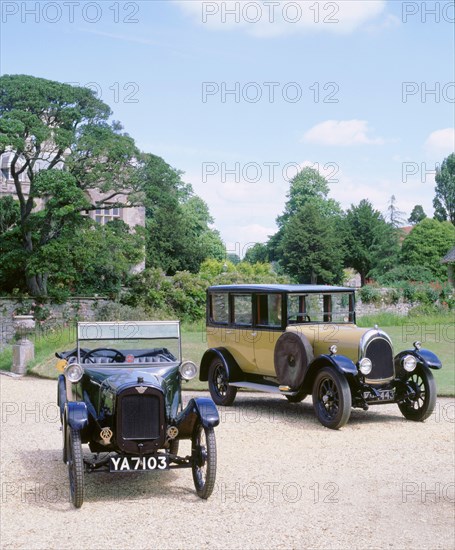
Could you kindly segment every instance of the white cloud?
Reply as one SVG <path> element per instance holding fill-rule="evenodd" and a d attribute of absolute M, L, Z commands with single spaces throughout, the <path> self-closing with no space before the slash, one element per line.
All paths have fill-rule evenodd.
<path fill-rule="evenodd" d="M 240 29 L 249 34 L 260 37 L 265 37 L 312 31 L 320 32 L 349 33 L 364 25 L 368 21 L 375 19 L 383 12 L 386 4 L 386 0 L 345 0 L 341 2 L 318 0 L 311 2 L 305 0 L 273 2 L 261 0 L 243 2 L 228 0 L 202 1 L 174 0 L 184 12 L 196 21 L 210 28 L 218 30 L 225 30 Z"/>
<path fill-rule="evenodd" d="M 432 156 L 445 156 L 455 151 L 455 128 L 446 128 L 439 130 L 433 131 L 428 137 L 424 145 L 424 147 L 427 153 Z"/>
<path fill-rule="evenodd" d="M 368 121 L 353 119 L 344 121 L 328 120 L 318 124 L 313 127 L 305 133 L 302 139 L 303 142 L 319 145 L 336 146 L 348 146 L 360 144 L 380 144 L 384 143 L 384 139 L 377 137 L 369 137 L 372 131 L 368 126 Z"/>

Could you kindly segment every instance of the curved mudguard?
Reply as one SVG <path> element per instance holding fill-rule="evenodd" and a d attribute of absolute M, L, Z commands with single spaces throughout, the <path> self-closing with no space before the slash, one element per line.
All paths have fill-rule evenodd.
<path fill-rule="evenodd" d="M 219 414 L 216 406 L 212 399 L 204 397 L 199 397 L 191 399 L 185 409 L 177 416 L 175 425 L 179 431 L 178 439 L 186 439 L 191 438 L 195 425 L 199 422 L 205 427 L 216 427 L 219 423 Z"/>
<path fill-rule="evenodd" d="M 228 380 L 232 382 L 236 381 L 240 381 L 243 379 L 243 375 L 231 353 L 225 348 L 211 348 L 205 352 L 201 361 L 199 377 L 200 381 L 208 381 L 208 372 L 210 364 L 214 357 L 219 357 L 222 361 L 226 369 L 228 376 Z"/>
<path fill-rule="evenodd" d="M 58 378 L 58 404 L 60 411 L 60 419 L 62 423 L 63 421 L 64 415 L 65 405 L 67 401 L 66 392 L 66 381 L 65 377 L 62 373 Z"/>
<path fill-rule="evenodd" d="M 85 402 L 69 401 L 71 402 L 67 402 L 67 422 L 70 426 L 72 428 L 79 431 L 83 429 L 88 423 L 88 411 Z"/>
<path fill-rule="evenodd" d="M 394 360 L 395 366 L 395 370 L 398 376 L 405 374 L 407 376 L 410 374 L 403 370 L 402 361 L 403 357 L 407 355 L 411 355 L 415 357 L 417 361 L 418 366 L 422 366 L 433 369 L 442 369 L 442 363 L 436 354 L 426 349 L 414 349 L 410 350 L 405 350 L 396 355 Z"/>
<path fill-rule="evenodd" d="M 345 356 L 341 355 L 324 355 L 317 356 L 309 366 L 303 385 L 303 387 L 307 393 L 311 393 L 314 380 L 318 371 L 322 368 L 328 366 L 332 367 L 338 372 L 350 378 L 358 376 L 358 369 L 352 360 Z"/>

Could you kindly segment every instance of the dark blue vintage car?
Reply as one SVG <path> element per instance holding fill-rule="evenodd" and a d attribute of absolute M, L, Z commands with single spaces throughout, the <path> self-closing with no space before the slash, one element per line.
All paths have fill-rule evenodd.
<path fill-rule="evenodd" d="M 194 363 L 181 360 L 181 339 L 179 322 L 170 321 L 120 322 L 77 323 L 77 348 L 56 354 L 59 359 L 56 367 L 63 372 L 58 378 L 58 396 L 63 436 L 63 461 L 68 465 L 71 497 L 74 507 L 81 507 L 84 497 L 84 473 L 105 470 L 116 472 L 160 471 L 170 468 L 191 468 L 197 495 L 206 500 L 213 491 L 216 473 L 216 446 L 214 428 L 220 422 L 217 409 L 211 398 L 199 397 L 191 399 L 184 409 L 182 405 L 181 381 L 195 378 L 198 369 Z M 183 439 L 191 439 L 191 455 L 179 456 L 179 441 Z M 82 444 L 88 444 L 89 449 L 83 452 Z"/>

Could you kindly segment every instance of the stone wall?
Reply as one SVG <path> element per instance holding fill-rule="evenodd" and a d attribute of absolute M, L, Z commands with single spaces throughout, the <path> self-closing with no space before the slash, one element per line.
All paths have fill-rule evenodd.
<path fill-rule="evenodd" d="M 100 307 L 110 302 L 109 300 L 100 298 L 74 298 L 63 304 L 46 304 L 46 307 L 50 309 L 51 314 L 47 320 L 43 323 L 46 327 L 53 326 L 62 326 L 74 324 L 77 320 L 86 321 L 95 320 L 96 310 Z M 0 350 L 14 339 L 13 317 L 17 308 L 22 304 L 16 300 L 0 298 Z"/>

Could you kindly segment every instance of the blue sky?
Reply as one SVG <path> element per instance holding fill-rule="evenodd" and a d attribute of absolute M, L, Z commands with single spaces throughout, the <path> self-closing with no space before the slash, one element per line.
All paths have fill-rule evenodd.
<path fill-rule="evenodd" d="M 161 156 L 173 166 L 185 172 L 184 178 L 207 203 L 229 251 L 242 253 L 246 244 L 264 240 L 276 230 L 274 218 L 282 212 L 290 181 L 298 166 L 313 165 L 329 178 L 332 196 L 346 208 L 366 197 L 383 213 L 392 194 L 407 217 L 415 204 L 421 204 L 431 216 L 434 191 L 434 165 L 454 150 L 454 2 L 349 1 L 333 2 L 220 2 L 178 1 L 108 2 L 1 2 L 1 74 L 29 74 L 65 82 L 75 82 L 96 88 L 141 149 Z"/>

